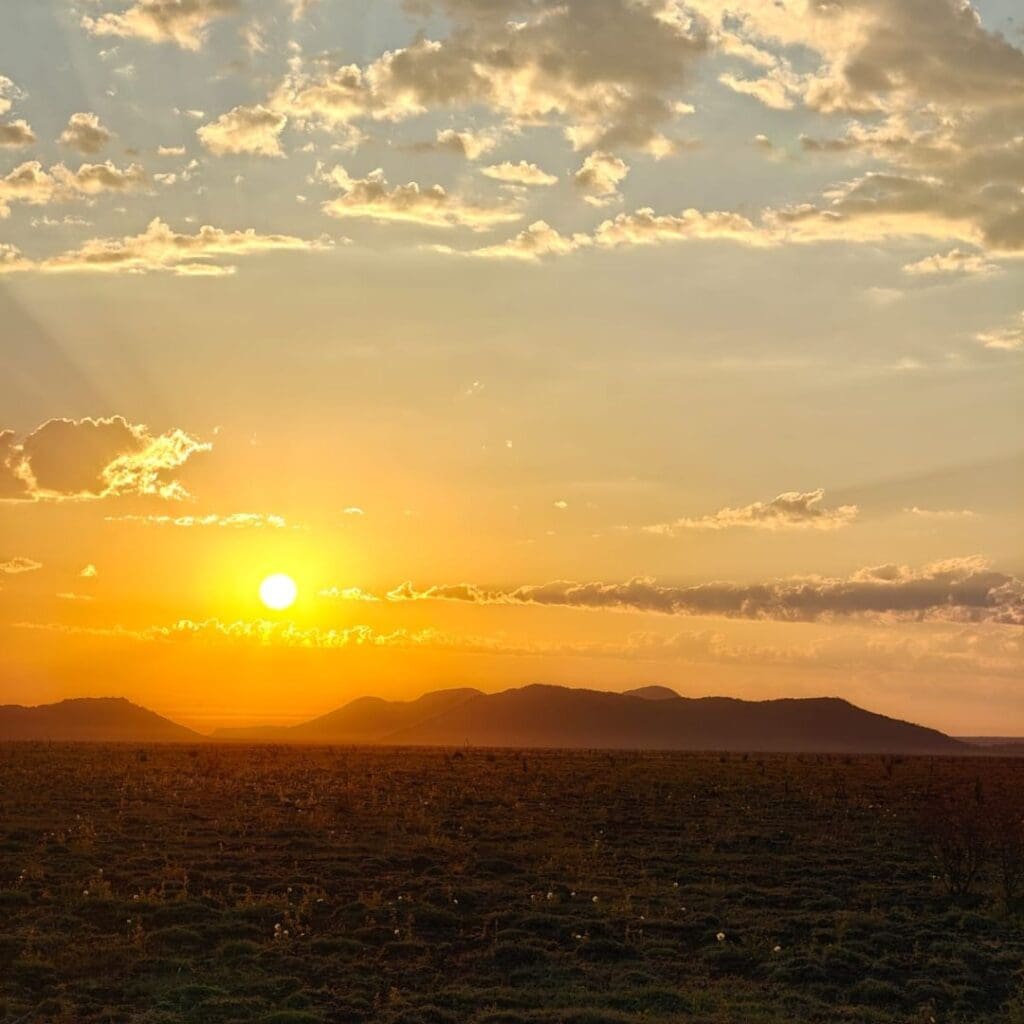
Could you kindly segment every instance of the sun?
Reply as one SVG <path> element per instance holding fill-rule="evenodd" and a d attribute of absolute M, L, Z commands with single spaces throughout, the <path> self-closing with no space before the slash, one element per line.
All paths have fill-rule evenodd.
<path fill-rule="evenodd" d="M 259 589 L 259 597 L 267 607 L 273 610 L 284 610 L 293 604 L 297 596 L 298 589 L 294 580 L 289 575 L 278 573 L 266 577 L 261 583 Z"/>

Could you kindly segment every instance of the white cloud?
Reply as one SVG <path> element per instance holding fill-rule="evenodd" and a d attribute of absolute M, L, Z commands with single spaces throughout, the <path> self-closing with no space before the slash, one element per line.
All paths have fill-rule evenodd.
<path fill-rule="evenodd" d="M 86 155 L 94 155 L 104 148 L 111 138 L 111 133 L 100 121 L 96 114 L 88 112 L 79 112 L 71 115 L 58 140 L 62 144 Z"/>
<path fill-rule="evenodd" d="M 20 556 L 6 559 L 0 559 L 0 575 L 15 575 L 38 570 L 42 567 L 42 563 L 30 558 Z"/>
<path fill-rule="evenodd" d="M 121 193 L 139 190 L 148 184 L 149 179 L 142 167 L 134 163 L 122 169 L 108 161 L 102 164 L 83 164 L 74 172 L 61 163 L 46 170 L 39 161 L 28 161 L 17 166 L 0 180 L 0 219 L 9 216 L 11 203 L 22 202 L 31 205 L 43 205 L 96 196 L 106 192 Z"/>
<path fill-rule="evenodd" d="M 1021 313 L 1018 322 L 1009 326 L 979 333 L 975 336 L 977 341 L 986 348 L 995 350 L 1014 351 L 1024 348 L 1024 313 Z"/>
<path fill-rule="evenodd" d="M 427 152 L 433 151 L 451 153 L 473 161 L 490 152 L 498 145 L 501 135 L 495 130 L 470 131 L 449 128 L 438 130 L 434 141 L 416 143 L 411 148 L 416 151 Z"/>
<path fill-rule="evenodd" d="M 21 148 L 36 142 L 36 137 L 30 125 L 23 119 L 17 119 L 4 123 L 0 121 L 0 148 Z"/>
<path fill-rule="evenodd" d="M 473 250 L 458 250 L 444 246 L 434 246 L 435 250 L 448 254 L 468 256 L 486 259 L 507 259 L 536 262 L 546 257 L 566 255 L 591 244 L 590 237 L 583 235 L 563 236 L 543 220 L 537 220 L 515 236 L 505 241 Z"/>
<path fill-rule="evenodd" d="M 575 186 L 585 194 L 587 201 L 600 206 L 619 198 L 618 187 L 628 174 L 629 166 L 624 160 L 610 153 L 599 151 L 595 151 L 587 156 L 574 177 Z"/>
<path fill-rule="evenodd" d="M 251 106 L 237 106 L 214 121 L 199 127 L 196 134 L 207 149 L 216 155 L 237 154 L 254 154 L 268 156 L 284 156 L 280 144 L 280 135 L 287 123 L 287 116 L 261 105 Z"/>
<path fill-rule="evenodd" d="M 440 185 L 422 187 L 416 182 L 392 186 L 386 180 L 382 170 L 378 169 L 361 179 L 353 179 L 342 166 L 338 165 L 328 171 L 320 170 L 320 178 L 340 192 L 339 196 L 324 203 L 323 210 L 330 215 L 341 218 L 366 218 L 381 222 L 401 222 L 442 228 L 467 227 L 473 230 L 481 230 L 520 219 L 522 211 L 509 204 L 477 204 L 448 192 Z"/>
<path fill-rule="evenodd" d="M 521 160 L 517 163 L 506 161 L 499 164 L 486 166 L 481 169 L 481 173 L 490 178 L 506 183 L 531 186 L 547 186 L 554 185 L 558 180 L 557 176 L 545 172 L 535 164 Z"/>
<path fill-rule="evenodd" d="M 955 248 L 945 253 L 935 254 L 905 265 L 903 271 L 915 276 L 952 275 L 979 275 L 993 273 L 999 269 L 997 265 L 990 262 L 981 254 Z"/>
<path fill-rule="evenodd" d="M 448 0 L 437 5 L 450 23 L 449 35 L 439 40 L 420 37 L 408 46 L 390 51 L 365 66 L 318 67 L 312 74 L 295 66 L 271 96 L 270 105 L 293 117 L 334 126 L 359 119 L 398 120 L 430 110 L 484 105 L 517 125 L 560 123 L 576 147 L 645 146 L 660 137 L 660 127 L 678 115 L 674 93 L 688 81 L 694 64 L 708 44 L 701 24 L 672 0 L 516 0 L 499 8 L 486 0 Z"/>
<path fill-rule="evenodd" d="M 937 520 L 977 519 L 977 513 L 969 509 L 928 509 L 915 506 L 903 509 L 905 513 L 919 518 Z"/>
<path fill-rule="evenodd" d="M 739 508 L 725 507 L 712 514 L 694 518 L 681 518 L 665 523 L 644 527 L 645 532 L 672 536 L 685 531 L 696 530 L 716 531 L 735 528 L 747 528 L 772 531 L 802 529 L 824 530 L 829 531 L 845 527 L 856 521 L 859 511 L 856 505 L 845 505 L 834 508 L 823 507 L 824 492 L 821 488 L 808 492 L 784 492 L 768 502 L 756 502 Z"/>
<path fill-rule="evenodd" d="M 278 529 L 286 528 L 288 524 L 282 516 L 259 513 L 233 513 L 225 515 L 210 513 L 212 514 L 175 516 L 163 515 L 142 515 L 132 514 L 117 516 L 105 516 L 105 522 L 129 522 L 143 525 L 170 526 L 182 528 L 203 527 L 216 527 L 232 529 L 252 528 L 261 529 L 265 528 Z"/>
<path fill-rule="evenodd" d="M 79 248 L 39 260 L 28 259 L 12 248 L 0 253 L 0 272 L 78 273 L 82 272 L 143 274 L 157 272 L 167 272 L 182 276 L 196 275 L 217 276 L 233 273 L 237 267 L 221 260 L 277 251 L 312 251 L 330 248 L 331 242 L 322 240 L 306 240 L 289 235 L 259 234 L 253 229 L 229 231 L 205 225 L 192 235 L 175 232 L 162 220 L 155 218 L 141 234 L 117 239 L 91 239 Z"/>
<path fill-rule="evenodd" d="M 219 19 L 236 12 L 240 9 L 240 0 L 135 0 L 121 11 L 104 13 L 96 17 L 84 14 L 81 24 L 92 35 L 140 39 L 152 43 L 171 42 L 186 50 L 199 50 L 203 44 L 210 24 Z"/>

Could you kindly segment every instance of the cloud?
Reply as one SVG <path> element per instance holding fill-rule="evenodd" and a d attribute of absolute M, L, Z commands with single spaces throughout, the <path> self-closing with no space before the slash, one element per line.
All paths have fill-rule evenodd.
<path fill-rule="evenodd" d="M 107 418 L 53 419 L 46 421 L 17 443 L 11 430 L 0 432 L 0 500 L 88 500 L 128 495 L 146 495 L 174 501 L 190 496 L 175 474 L 193 455 L 209 451 L 213 446 L 178 428 L 156 435 L 145 425 L 131 423 L 119 415 Z"/>
<path fill-rule="evenodd" d="M 30 260 L 11 248 L 0 250 L 0 274 L 7 272 L 73 273 L 84 272 L 142 274 L 166 271 L 181 276 L 203 275 L 218 276 L 233 273 L 237 267 L 217 260 L 278 251 L 314 251 L 330 248 L 332 243 L 325 240 L 306 240 L 289 235 L 259 234 L 253 229 L 227 231 L 207 225 L 203 226 L 193 235 L 177 233 L 156 217 L 141 234 L 117 239 L 92 239 L 79 248 L 40 260 Z"/>
<path fill-rule="evenodd" d="M 449 128 L 437 131 L 434 141 L 414 143 L 411 148 L 418 152 L 447 152 L 475 161 L 495 148 L 500 140 L 500 133 L 494 130 L 480 131 L 457 130 Z"/>
<path fill-rule="evenodd" d="M 974 511 L 969 509 L 927 509 L 915 506 L 903 509 L 905 513 L 924 519 L 943 520 L 968 519 L 977 518 L 978 514 Z"/>
<path fill-rule="evenodd" d="M 340 192 L 339 196 L 324 203 L 323 208 L 329 215 L 340 218 L 366 218 L 381 222 L 401 222 L 441 228 L 466 227 L 478 231 L 519 219 L 522 215 L 519 209 L 508 204 L 494 205 L 476 204 L 448 192 L 440 184 L 423 188 L 416 182 L 391 187 L 379 168 L 363 178 L 354 180 L 342 166 L 337 165 L 329 171 L 319 170 L 319 177 Z"/>
<path fill-rule="evenodd" d="M 570 237 L 562 235 L 543 220 L 538 220 L 507 241 L 473 250 L 458 250 L 445 246 L 434 246 L 435 250 L 452 255 L 460 255 L 486 259 L 507 259 L 536 262 L 548 257 L 566 255 L 592 243 L 588 235 L 577 234 Z"/>
<path fill-rule="evenodd" d="M 282 516 L 258 513 L 235 513 L 224 515 L 212 513 L 203 515 L 172 516 L 166 515 L 140 515 L 134 514 L 104 517 L 106 522 L 130 522 L 145 525 L 168 526 L 188 528 L 193 527 L 216 527 L 236 529 L 243 528 L 261 528 L 284 529 L 288 524 Z"/>
<path fill-rule="evenodd" d="M 951 275 L 976 275 L 993 273 L 998 270 L 998 266 L 988 261 L 981 254 L 969 252 L 956 248 L 942 254 L 935 254 L 905 265 L 902 271 L 915 276 Z"/>
<path fill-rule="evenodd" d="M 809 492 L 784 492 L 768 502 L 756 502 L 740 508 L 724 507 L 713 514 L 695 518 L 681 518 L 665 523 L 644 527 L 645 532 L 672 536 L 687 530 L 709 530 L 716 531 L 741 527 L 772 531 L 799 529 L 832 530 L 843 528 L 856 520 L 859 510 L 855 505 L 845 505 L 832 509 L 821 507 L 825 491 L 819 489 Z"/>
<path fill-rule="evenodd" d="M 559 124 L 576 147 L 646 146 L 660 137 L 660 128 L 677 114 L 675 93 L 690 80 L 692 67 L 708 45 L 703 25 L 672 0 L 518 0 L 500 6 L 487 0 L 443 0 L 435 6 L 451 28 L 440 41 L 420 36 L 409 46 L 389 51 L 365 66 L 318 67 L 311 73 L 294 67 L 273 93 L 269 104 L 290 116 L 333 127 L 360 119 L 399 120 L 427 111 L 485 106 L 517 125 Z"/>
<path fill-rule="evenodd" d="M 671 241 L 724 240 L 752 246 L 769 246 L 777 244 L 776 240 L 740 214 L 721 211 L 704 212 L 690 208 L 677 215 L 657 215 L 652 208 L 643 208 L 631 213 L 623 213 L 600 224 L 593 235 L 596 245 L 608 248 L 630 245 L 647 245 Z"/>
<path fill-rule="evenodd" d="M 15 101 L 24 98 L 24 94 L 18 88 L 13 81 L 5 76 L 0 75 L 0 115 L 8 113 L 11 109 Z"/>
<path fill-rule="evenodd" d="M 992 570 L 985 560 L 973 557 L 952 559 L 915 568 L 893 564 L 865 568 L 845 578 L 799 577 L 756 584 L 713 582 L 684 587 L 661 585 L 651 578 L 638 577 L 623 583 L 555 581 L 547 584 L 506 589 L 485 589 L 469 583 L 435 586 L 418 591 L 408 582 L 387 593 L 388 601 L 427 600 L 463 601 L 478 604 L 523 604 L 650 612 L 663 614 L 791 621 L 813 621 L 864 615 L 903 619 L 1024 625 L 1024 580 Z"/>
<path fill-rule="evenodd" d="M 318 592 L 318 596 L 323 598 L 347 601 L 356 601 L 378 603 L 383 599 L 358 587 L 329 587 Z"/>
<path fill-rule="evenodd" d="M 122 11 L 105 13 L 97 17 L 87 15 L 82 18 L 81 24 L 91 35 L 135 38 L 152 43 L 171 42 L 186 50 L 199 50 L 204 43 L 209 25 L 216 20 L 236 12 L 240 9 L 240 0 L 135 0 Z"/>
<path fill-rule="evenodd" d="M 250 106 L 237 106 L 214 121 L 199 127 L 196 133 L 205 147 L 215 155 L 238 154 L 254 154 L 268 156 L 283 156 L 279 137 L 287 123 L 287 116 L 260 105 Z"/>
<path fill-rule="evenodd" d="M 778 68 L 773 68 L 769 73 L 761 77 L 752 79 L 741 78 L 729 73 L 724 73 L 719 76 L 719 81 L 735 92 L 755 98 L 768 107 L 778 110 L 789 110 L 794 106 L 793 89 L 795 76 L 785 74 Z"/>
<path fill-rule="evenodd" d="M 90 563 L 83 567 L 79 574 L 80 577 L 85 578 L 94 578 L 98 575 L 98 571 L 95 565 Z"/>
<path fill-rule="evenodd" d="M 104 148 L 111 137 L 111 133 L 100 121 L 96 114 L 87 112 L 79 112 L 71 115 L 66 126 L 59 137 L 58 142 L 86 155 L 94 155 Z"/>
<path fill-rule="evenodd" d="M 18 556 L 4 560 L 0 559 L 0 575 L 14 575 L 38 570 L 42 567 L 42 563 L 30 558 Z"/>
<path fill-rule="evenodd" d="M 56 623 L 15 623 L 18 628 L 101 638 L 132 640 L 145 643 L 232 643 L 328 650 L 356 647 L 407 649 L 425 647 L 431 648 L 456 646 L 460 641 L 434 629 L 411 630 L 402 628 L 387 632 L 365 625 L 357 625 L 344 628 L 299 627 L 293 623 L 263 620 L 242 620 L 228 621 L 212 618 L 204 620 L 181 619 L 171 624 L 134 629 L 119 626 L 107 627 L 87 627 Z"/>
<path fill-rule="evenodd" d="M 718 0 L 692 0 L 714 28 L 713 35 L 721 50 L 758 70 L 754 79 L 727 74 L 719 80 L 776 108 L 799 106 L 820 113 L 840 113 L 852 116 L 843 137 L 820 139 L 801 137 L 804 151 L 881 160 L 887 165 L 827 192 L 818 212 L 832 221 L 828 235 L 855 242 L 894 236 L 923 236 L 962 241 L 998 252 L 1024 249 L 1024 212 L 1020 199 L 1024 176 L 1024 52 L 1003 34 L 986 29 L 972 4 L 958 0 L 851 0 L 827 5 L 807 0 L 778 5 L 762 0 L 742 0 L 724 7 Z M 807 70 L 800 73 L 766 48 L 802 50 Z"/>
<path fill-rule="evenodd" d="M 119 168 L 109 161 L 102 164 L 83 164 L 74 172 L 61 163 L 46 170 L 39 161 L 28 161 L 17 166 L 5 176 L 0 178 L 0 218 L 8 217 L 11 203 L 22 202 L 32 205 L 44 205 L 95 196 L 106 192 L 121 193 L 138 190 L 148 185 L 148 177 L 142 167 L 134 163 L 125 168 Z"/>
<path fill-rule="evenodd" d="M 1016 351 L 1024 348 L 1024 312 L 1022 312 L 1016 323 L 1009 326 L 979 333 L 975 335 L 976 340 L 986 348 L 995 350 L 1010 351 Z"/>
<path fill-rule="evenodd" d="M 601 223 L 591 235 L 576 233 L 570 237 L 564 236 L 544 221 L 537 221 L 518 235 L 506 241 L 464 253 L 479 257 L 536 260 L 546 256 L 563 256 L 591 246 L 609 249 L 627 246 L 637 246 L 689 241 L 727 241 L 755 247 L 767 247 L 779 244 L 773 235 L 739 214 L 718 211 L 704 212 L 689 208 L 678 215 L 659 215 L 649 208 L 643 208 L 631 213 L 623 213 Z M 437 247 L 439 251 L 450 253 L 457 251 L 446 247 Z"/>
<path fill-rule="evenodd" d="M 294 22 L 301 21 L 306 15 L 316 4 L 319 0 L 286 0 L 288 6 L 290 10 L 290 20 Z"/>
<path fill-rule="evenodd" d="M 558 180 L 557 176 L 545 172 L 535 164 L 521 160 L 517 163 L 506 161 L 499 164 L 482 167 L 480 173 L 490 178 L 506 183 L 530 186 L 547 186 L 554 185 Z"/>
<path fill-rule="evenodd" d="M 604 205 L 618 198 L 618 187 L 628 174 L 629 166 L 624 160 L 608 152 L 596 151 L 587 156 L 574 177 L 575 186 L 585 195 L 586 200 L 594 205 Z"/>
<path fill-rule="evenodd" d="M 31 144 L 36 141 L 36 136 L 27 122 L 21 118 L 12 121 L 0 124 L 0 148 L 20 148 Z"/>
<path fill-rule="evenodd" d="M 819 111 L 861 114 L 913 109 L 924 104 L 959 107 L 1014 106 L 1019 99 L 1024 78 L 1024 55 L 1002 35 L 985 29 L 973 7 L 958 0 L 847 0 L 841 4 L 822 5 L 812 0 L 798 0 L 782 6 L 763 0 L 742 0 L 725 6 L 717 0 L 693 0 L 693 6 L 716 25 L 718 40 L 725 51 L 776 76 L 789 68 L 785 62 L 765 51 L 764 46 L 803 47 L 818 57 L 818 65 L 803 75 L 793 75 L 789 88 L 808 106 Z"/>

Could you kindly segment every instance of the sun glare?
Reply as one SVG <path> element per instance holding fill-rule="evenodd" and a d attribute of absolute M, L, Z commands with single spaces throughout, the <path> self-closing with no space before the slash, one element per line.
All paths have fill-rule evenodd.
<path fill-rule="evenodd" d="M 266 577 L 261 583 L 259 589 L 259 597 L 267 607 L 274 610 L 284 610 L 293 604 L 297 595 L 297 586 L 294 580 L 288 575 L 279 573 Z"/>

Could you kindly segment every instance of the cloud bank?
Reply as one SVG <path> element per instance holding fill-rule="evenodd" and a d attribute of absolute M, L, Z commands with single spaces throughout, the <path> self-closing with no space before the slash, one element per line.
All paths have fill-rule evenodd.
<path fill-rule="evenodd" d="M 934 562 L 919 568 L 890 564 L 864 568 L 846 578 L 800 577 L 753 584 L 713 582 L 684 587 L 663 585 L 642 576 L 622 583 L 560 581 L 505 589 L 485 589 L 469 583 L 435 586 L 419 590 L 408 582 L 386 594 L 388 601 L 444 600 L 485 604 L 558 606 L 585 609 L 628 610 L 663 614 L 806 622 L 867 615 L 901 619 L 1024 625 L 1024 580 L 993 570 L 983 558 L 971 557 Z"/>

